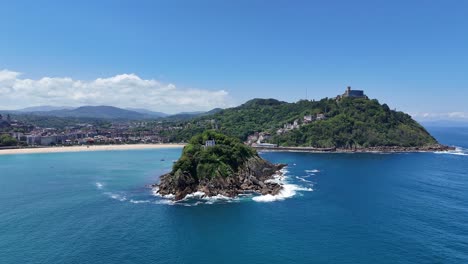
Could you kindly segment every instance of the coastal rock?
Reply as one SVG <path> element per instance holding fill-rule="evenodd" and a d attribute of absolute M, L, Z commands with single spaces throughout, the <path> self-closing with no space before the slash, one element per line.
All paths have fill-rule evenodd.
<path fill-rule="evenodd" d="M 273 179 L 275 175 L 280 174 L 280 170 L 287 165 L 283 164 L 273 164 L 261 158 L 254 149 L 245 145 L 237 139 L 220 134 L 214 131 L 205 131 L 205 132 L 192 138 L 189 144 L 185 146 L 181 158 L 175 163 L 171 172 L 160 177 L 160 183 L 152 186 L 157 188 L 157 192 L 162 195 L 174 195 L 175 200 L 180 200 L 185 198 L 189 194 L 197 193 L 208 197 L 221 195 L 228 197 L 233 197 L 246 192 L 252 193 L 277 195 L 281 190 L 281 185 L 266 180 Z"/>
<path fill-rule="evenodd" d="M 178 171 L 173 175 L 170 173 L 161 176 L 159 184 L 152 185 L 158 188 L 159 195 L 175 195 L 175 200 L 179 200 L 183 199 L 189 194 L 197 192 L 202 192 L 207 197 L 220 195 L 228 197 L 233 197 L 246 192 L 252 192 L 264 195 L 265 194 L 277 195 L 281 190 L 281 185 L 269 182 L 265 183 L 268 179 L 273 179 L 275 175 L 281 174 L 280 170 L 287 165 L 283 164 L 273 164 L 258 157 L 258 155 L 250 158 L 238 172 L 225 178 L 219 177 L 214 177 L 210 179 L 206 179 L 197 180 L 188 173 Z"/>

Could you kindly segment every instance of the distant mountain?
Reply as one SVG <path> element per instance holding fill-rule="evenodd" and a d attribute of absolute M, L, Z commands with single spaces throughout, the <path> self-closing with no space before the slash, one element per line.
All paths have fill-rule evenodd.
<path fill-rule="evenodd" d="M 180 121 L 187 120 L 199 117 L 215 114 L 223 110 L 224 109 L 218 108 L 216 108 L 209 111 L 203 112 L 205 111 L 187 112 L 183 112 L 165 117 L 166 120 L 178 120 Z"/>
<path fill-rule="evenodd" d="M 36 112 L 51 111 L 66 110 L 70 110 L 74 109 L 73 107 L 59 106 L 51 106 L 45 105 L 43 106 L 39 106 L 29 107 L 21 109 L 15 110 L 15 112 Z"/>
<path fill-rule="evenodd" d="M 131 120 L 154 119 L 163 118 L 167 120 L 188 120 L 194 118 L 217 113 L 223 109 L 216 108 L 206 112 L 201 111 L 193 112 L 184 112 L 173 115 L 171 115 L 161 112 L 156 112 L 141 108 L 128 108 L 124 109 L 111 106 L 83 106 L 75 108 L 62 106 L 63 107 L 51 106 L 36 106 L 34 107 L 30 107 L 17 110 L 10 110 L 0 111 L 6 113 L 29 114 L 39 116 L 59 117 L 66 118 L 82 118 L 105 119 L 124 119 Z"/>
<path fill-rule="evenodd" d="M 174 115 L 198 115 L 206 112 L 204 111 L 195 111 L 191 112 L 180 112 Z"/>
<path fill-rule="evenodd" d="M 224 109 L 220 108 L 215 108 L 211 110 L 203 113 L 201 114 L 198 115 L 209 115 L 218 113 L 222 111 Z"/>
<path fill-rule="evenodd" d="M 35 114 L 40 115 L 52 116 L 63 117 L 86 117 L 90 118 L 111 119 L 127 119 L 134 120 L 150 118 L 150 116 L 145 114 L 140 113 L 111 106 L 83 106 L 75 109 L 67 110 L 59 110 L 39 112 L 35 112 Z"/>
<path fill-rule="evenodd" d="M 170 115 L 162 112 L 157 112 L 142 108 L 125 108 L 125 110 L 133 111 L 136 112 L 147 115 L 155 117 L 166 117 Z"/>

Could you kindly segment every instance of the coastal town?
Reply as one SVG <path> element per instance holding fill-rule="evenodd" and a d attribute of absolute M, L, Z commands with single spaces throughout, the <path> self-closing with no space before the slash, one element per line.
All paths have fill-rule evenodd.
<path fill-rule="evenodd" d="M 339 137 L 334 137 L 340 133 L 330 130 L 330 124 L 340 126 L 342 121 L 336 122 L 337 118 L 350 118 L 347 111 L 353 111 L 355 115 L 359 115 L 361 120 L 377 118 L 378 125 L 390 115 L 396 115 L 398 119 L 410 121 L 416 130 L 420 129 L 417 124 L 402 113 L 392 113 L 386 104 L 380 105 L 376 99 L 369 100 L 363 90 L 354 90 L 347 86 L 345 92 L 333 98 L 326 98 L 319 101 L 302 100 L 296 103 L 287 103 L 272 99 L 254 99 L 241 106 L 224 110 L 218 113 L 181 120 L 159 118 L 141 120 L 115 119 L 69 118 L 55 119 L 45 116 L 25 116 L 0 113 L 0 149 L 31 148 L 58 146 L 79 146 L 180 143 L 184 144 L 194 135 L 207 130 L 214 130 L 224 133 L 238 133 L 237 138 L 242 140 L 245 145 L 261 150 L 323 151 L 398 151 L 445 150 L 450 148 L 437 145 L 424 130 L 418 132 L 429 144 L 416 146 L 412 139 L 404 146 L 399 146 L 401 137 L 385 142 L 385 134 L 379 140 L 367 137 L 356 138 L 365 128 L 357 127 L 351 135 L 349 131 Z M 320 128 L 313 131 L 314 138 L 310 140 L 303 136 L 309 129 Z M 381 112 L 378 117 L 364 110 L 365 108 Z M 207 140 L 206 147 L 214 146 L 216 142 Z M 270 109 L 270 113 L 257 114 L 259 110 Z M 264 125 L 260 126 L 253 120 L 264 120 Z M 295 112 L 291 113 L 292 108 Z"/>
<path fill-rule="evenodd" d="M 23 121 L 16 120 L 8 113 L 0 114 L 0 148 L 33 147 L 62 146 L 99 145 L 132 144 L 184 143 L 184 139 L 173 137 L 181 131 L 190 130 L 219 129 L 219 121 L 211 118 L 190 120 L 183 122 L 166 122 L 162 120 L 126 121 L 108 121 L 103 123 L 89 122 L 82 122 L 62 127 L 48 127 L 36 125 Z M 243 144 L 260 149 L 280 148 L 277 143 L 272 141 L 273 136 L 285 135 L 304 126 L 329 119 L 328 113 L 315 109 L 310 109 L 301 116 L 283 124 L 279 128 L 253 132 L 247 136 Z M 344 98 L 367 98 L 363 90 L 354 90 L 348 86 L 343 94 L 337 95 L 334 99 L 337 103 Z"/>
<path fill-rule="evenodd" d="M 18 145 L 24 147 L 66 145 L 64 146 L 77 145 L 95 145 L 118 144 L 155 143 L 166 143 L 169 141 L 168 132 L 181 129 L 184 127 L 172 125 L 164 125 L 163 122 L 155 122 L 151 123 L 146 121 L 130 121 L 112 122 L 105 126 L 101 126 L 89 123 L 80 123 L 62 128 L 37 126 L 13 119 L 9 114 L 5 115 L 0 114 L 0 136 L 9 139 L 7 144 L 0 144 L 0 147 L 12 147 Z"/>

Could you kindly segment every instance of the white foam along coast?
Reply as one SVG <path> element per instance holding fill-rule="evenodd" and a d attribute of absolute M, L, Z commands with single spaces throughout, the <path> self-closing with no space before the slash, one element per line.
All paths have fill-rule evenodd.
<path fill-rule="evenodd" d="M 299 192 L 305 191 L 309 192 L 314 190 L 309 187 L 304 187 L 294 184 L 288 183 L 286 174 L 290 171 L 283 167 L 280 174 L 275 175 L 273 179 L 268 180 L 265 182 L 272 182 L 280 184 L 283 188 L 277 195 L 266 194 L 268 195 L 251 196 L 253 194 L 244 194 L 234 198 L 219 195 L 208 197 L 203 191 L 198 191 L 187 195 L 181 201 L 173 201 L 175 195 L 159 195 L 157 187 L 153 188 L 152 192 L 154 196 L 164 198 L 154 203 L 158 204 L 166 204 L 173 205 L 178 204 L 186 206 L 193 206 L 201 204 L 214 204 L 217 202 L 237 202 L 243 200 L 252 200 L 258 202 L 268 202 L 279 201 L 292 197 Z M 304 182 L 310 182 L 310 181 L 300 178 Z M 187 203 L 192 201 L 194 203 Z M 313 170 L 317 172 L 319 170 Z"/>
<path fill-rule="evenodd" d="M 251 199 L 257 202 L 270 202 L 284 200 L 284 199 L 293 197 L 299 191 L 313 191 L 313 189 L 311 188 L 307 188 L 301 187 L 297 185 L 291 184 L 283 184 L 282 187 L 283 187 L 279 194 L 275 195 L 268 194 L 266 195 L 256 196 Z"/>
<path fill-rule="evenodd" d="M 304 177 L 308 177 L 309 176 L 300 177 L 298 176 L 294 177 L 299 180 L 304 182 L 311 183 L 311 181 L 309 180 L 304 179 Z"/>
<path fill-rule="evenodd" d="M 438 154 L 446 154 L 453 155 L 464 156 L 468 156 L 468 149 L 465 149 L 460 147 L 456 147 L 455 150 L 443 151 L 438 151 L 433 153 Z"/>
<path fill-rule="evenodd" d="M 158 193 L 158 189 L 157 187 L 152 190 L 154 196 L 160 197 L 167 201 L 167 203 L 165 202 L 157 202 L 160 204 L 179 204 L 188 205 L 185 203 L 191 200 L 196 200 L 196 202 L 192 205 L 202 204 L 200 203 L 209 204 L 213 204 L 216 202 L 220 201 L 227 202 L 231 202 L 239 200 L 238 198 L 232 198 L 218 194 L 219 195 L 209 197 L 203 192 L 199 191 L 186 195 L 182 200 L 178 201 L 173 201 L 174 197 L 176 196 L 171 194 L 167 195 L 161 195 Z"/>
<path fill-rule="evenodd" d="M 281 171 L 283 175 L 276 175 L 274 179 L 269 181 L 273 181 L 281 185 L 282 185 L 282 190 L 276 195 L 271 195 L 271 194 L 256 196 L 251 199 L 257 202 L 271 202 L 284 200 L 288 198 L 290 198 L 297 194 L 297 192 L 304 191 L 313 191 L 313 189 L 311 188 L 303 187 L 293 184 L 287 182 L 288 176 L 286 175 L 288 172 L 284 167 Z"/>
<path fill-rule="evenodd" d="M 174 199 L 175 197 L 175 195 L 171 194 L 166 195 L 162 195 L 158 193 L 159 189 L 158 187 L 154 187 L 152 190 L 153 196 L 160 197 L 166 199 Z"/>

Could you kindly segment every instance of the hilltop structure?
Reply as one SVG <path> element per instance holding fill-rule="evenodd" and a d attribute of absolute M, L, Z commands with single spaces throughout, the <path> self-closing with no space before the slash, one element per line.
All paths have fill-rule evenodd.
<path fill-rule="evenodd" d="M 363 90 L 352 90 L 350 86 L 348 86 L 344 94 L 340 95 L 337 96 L 337 99 L 348 97 L 353 98 L 367 98 L 367 96 L 365 95 Z"/>

